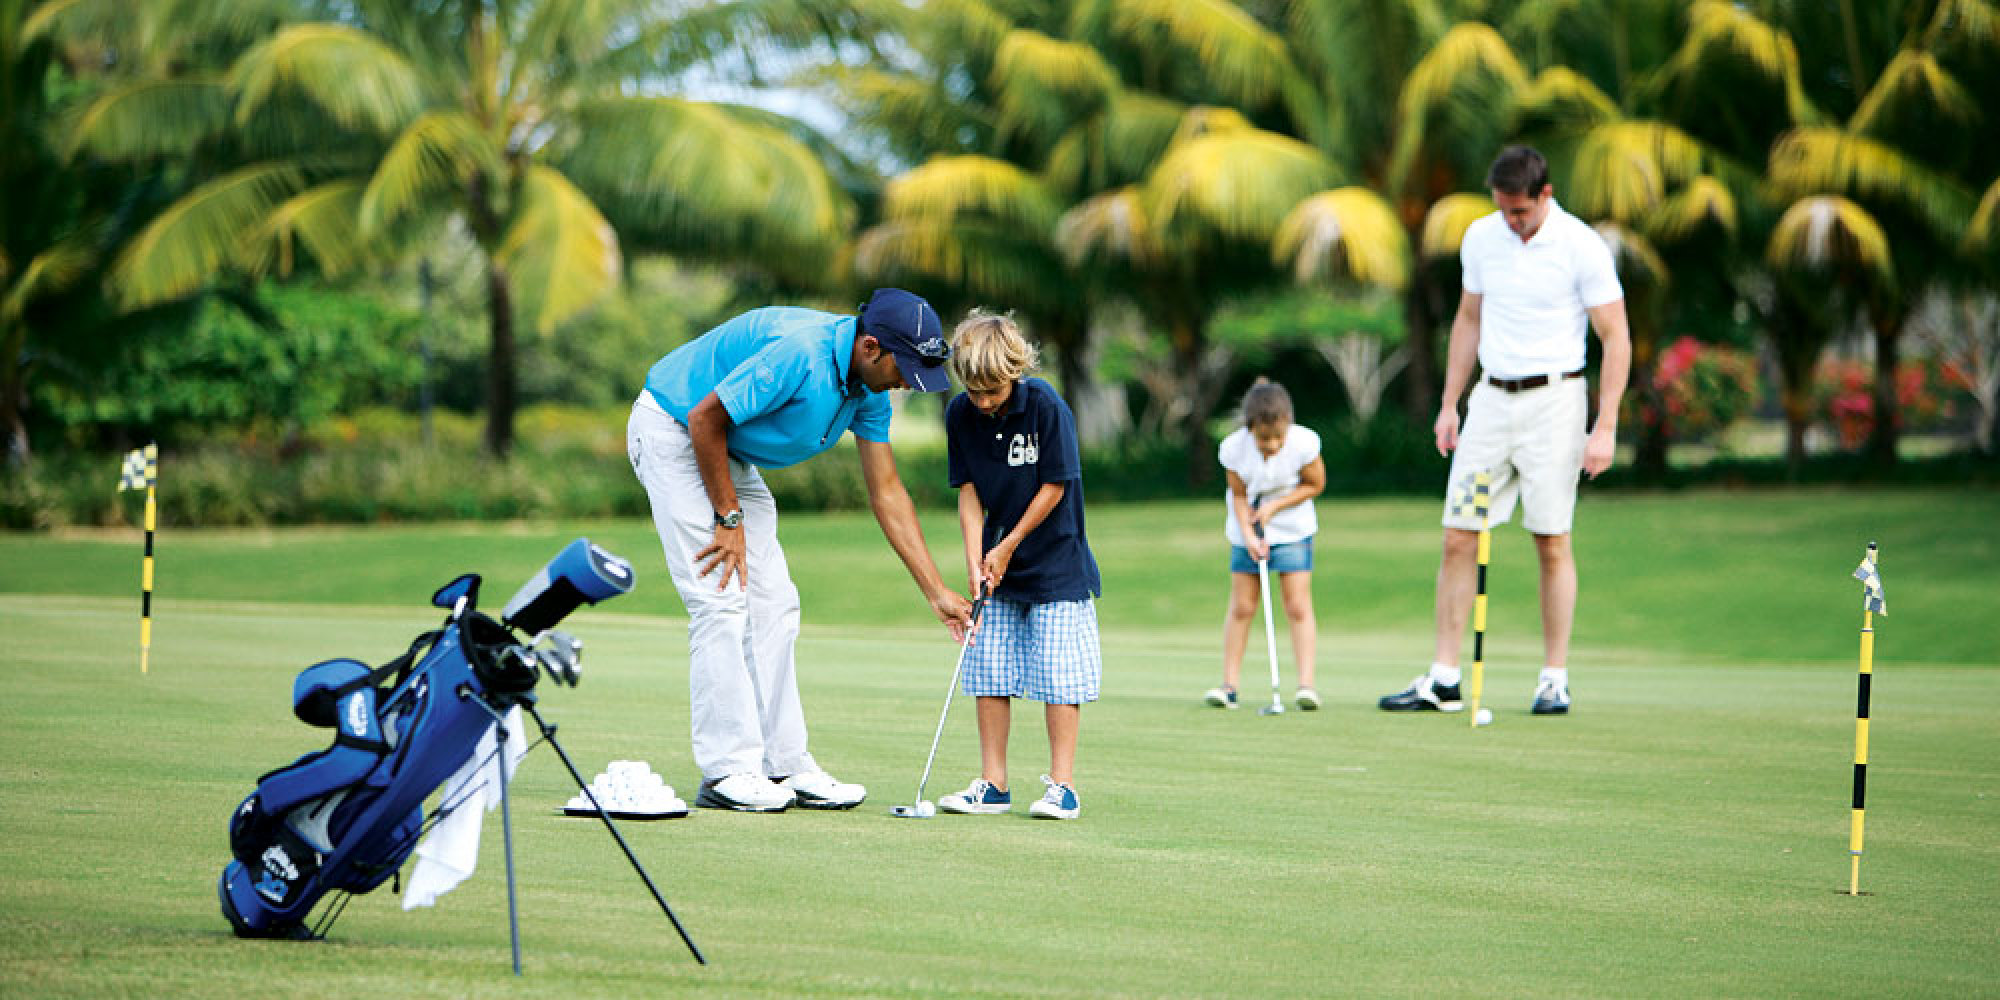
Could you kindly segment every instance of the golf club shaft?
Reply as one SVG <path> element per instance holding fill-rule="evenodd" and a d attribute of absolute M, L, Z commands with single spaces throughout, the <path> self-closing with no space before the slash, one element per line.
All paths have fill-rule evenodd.
<path fill-rule="evenodd" d="M 1473 613 L 1474 623 L 1474 646 L 1473 661 L 1469 679 L 1470 701 L 1469 724 L 1476 728 L 1483 689 L 1484 643 L 1487 620 L 1487 578 L 1491 544 L 1490 519 L 1490 479 L 1487 471 L 1476 474 L 1474 488 L 1474 501 L 1475 513 L 1479 520 L 1476 554 L 1477 570 L 1477 584 Z"/>
<path fill-rule="evenodd" d="M 1275 642 L 1275 634 L 1268 576 L 1268 559 L 1259 560 L 1259 573 L 1260 593 L 1267 643 L 1267 656 L 1270 671 L 1273 705 L 1281 705 L 1280 681 Z"/>
<path fill-rule="evenodd" d="M 920 781 L 913 807 L 922 802 L 936 754 L 961 675 L 964 659 L 974 639 L 982 608 L 987 596 L 983 594 L 974 602 L 971 615 L 972 627 L 967 633 L 956 662 L 930 750 Z"/>

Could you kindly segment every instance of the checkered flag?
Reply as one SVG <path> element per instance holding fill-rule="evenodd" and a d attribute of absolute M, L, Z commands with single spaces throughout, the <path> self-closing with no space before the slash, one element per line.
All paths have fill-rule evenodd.
<path fill-rule="evenodd" d="M 1488 473 L 1482 469 L 1468 474 L 1455 484 L 1451 497 L 1451 513 L 1453 517 L 1485 519 L 1490 509 L 1490 486 Z"/>
<path fill-rule="evenodd" d="M 1876 547 L 1871 543 L 1863 560 L 1851 576 L 1864 583 L 1864 610 L 1887 617 L 1886 602 L 1882 582 L 1876 564 Z"/>
<path fill-rule="evenodd" d="M 156 479 L 156 445 L 149 445 L 143 448 L 134 449 L 125 456 L 118 489 L 122 491 L 129 490 L 143 490 Z"/>

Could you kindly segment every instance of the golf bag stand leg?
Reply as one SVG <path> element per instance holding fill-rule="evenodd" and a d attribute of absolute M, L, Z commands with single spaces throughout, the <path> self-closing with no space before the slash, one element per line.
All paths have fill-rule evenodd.
<path fill-rule="evenodd" d="M 511 819 L 508 733 L 504 715 L 467 690 L 461 689 L 460 697 L 470 699 L 494 718 L 498 758 L 500 762 L 499 776 L 503 822 L 503 833 L 513 973 L 518 977 L 522 974 L 514 857 L 511 829 Z"/>
<path fill-rule="evenodd" d="M 533 717 L 542 737 L 552 747 L 582 793 L 591 803 L 608 831 L 698 963 L 707 964 L 705 958 L 619 831 L 614 822 L 555 737 L 556 726 L 546 723 L 532 705 L 523 705 L 524 709 Z"/>

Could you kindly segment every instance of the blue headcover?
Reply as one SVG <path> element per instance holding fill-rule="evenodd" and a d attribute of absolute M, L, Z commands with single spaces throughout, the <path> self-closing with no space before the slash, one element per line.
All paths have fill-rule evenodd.
<path fill-rule="evenodd" d="M 503 610 L 502 621 L 530 635 L 537 635 L 554 626 L 582 603 L 594 603 L 629 592 L 633 584 L 633 573 L 629 563 L 580 537 L 566 547 L 516 593 Z"/>

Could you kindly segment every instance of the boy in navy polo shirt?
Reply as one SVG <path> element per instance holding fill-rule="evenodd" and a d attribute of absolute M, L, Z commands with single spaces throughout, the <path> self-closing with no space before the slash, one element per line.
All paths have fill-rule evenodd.
<path fill-rule="evenodd" d="M 983 773 L 967 789 L 939 799 L 943 812 L 992 815 L 1009 811 L 1012 803 L 1005 766 L 1012 698 L 1023 697 L 1044 702 L 1051 757 L 1045 793 L 1028 811 L 1034 818 L 1075 819 L 1081 813 L 1072 775 L 1081 704 L 1098 698 L 1102 663 L 1092 598 L 1101 594 L 1098 570 L 1085 536 L 1080 460 L 1072 413 L 1044 379 L 1023 377 L 1035 366 L 1036 354 L 1010 318 L 974 311 L 954 332 L 950 367 L 967 389 L 949 403 L 946 416 L 951 484 L 960 489 L 959 511 L 971 590 L 990 594 L 964 663 L 964 692 L 976 698 Z"/>

